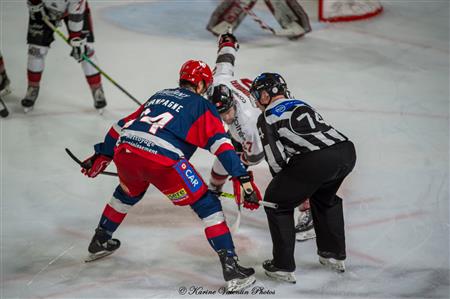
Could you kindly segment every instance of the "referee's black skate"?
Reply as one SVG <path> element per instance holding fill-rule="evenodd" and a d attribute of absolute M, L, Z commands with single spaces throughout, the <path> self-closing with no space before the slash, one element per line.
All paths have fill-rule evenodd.
<path fill-rule="evenodd" d="M 319 263 L 330 269 L 334 270 L 340 273 L 344 273 L 345 271 L 345 264 L 344 260 L 338 260 L 333 258 L 329 258 L 323 257 L 319 255 Z"/>
<path fill-rule="evenodd" d="M 245 268 L 238 264 L 237 256 L 227 256 L 227 249 L 218 250 L 218 254 L 222 265 L 223 273 L 224 278 L 227 283 L 227 291 L 232 292 L 239 291 L 244 289 L 255 283 L 256 279 L 253 275 L 255 272 L 253 268 Z"/>
<path fill-rule="evenodd" d="M 88 248 L 90 254 L 85 260 L 85 262 L 91 262 L 107 256 L 113 253 L 119 248 L 121 243 L 118 239 L 111 239 L 111 236 L 102 228 L 98 227 L 96 230 L 94 235 Z"/>
<path fill-rule="evenodd" d="M 28 86 L 27 92 L 25 97 L 21 102 L 23 109 L 24 107 L 24 112 L 26 113 L 32 110 L 39 93 L 39 87 L 37 86 Z"/>
<path fill-rule="evenodd" d="M 273 265 L 273 260 L 267 260 L 263 262 L 262 267 L 264 268 L 266 275 L 270 277 L 278 280 L 287 282 L 295 284 L 296 280 L 295 273 L 278 268 Z"/>

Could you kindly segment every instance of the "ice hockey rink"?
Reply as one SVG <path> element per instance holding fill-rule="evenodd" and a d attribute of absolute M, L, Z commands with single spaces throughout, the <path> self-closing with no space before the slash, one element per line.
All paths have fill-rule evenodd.
<path fill-rule="evenodd" d="M 4 98 L 11 116 L 0 120 L 1 278 L 0 298 L 219 298 L 225 296 L 236 298 L 449 298 L 449 1 L 382 1 L 384 14 L 369 20 L 350 23 L 324 24 L 312 19 L 313 31 L 301 40 L 290 41 L 263 31 L 248 16 L 235 33 L 241 45 L 236 62 L 236 77 L 253 77 L 264 71 L 278 72 L 284 76 L 293 95 L 315 106 L 325 119 L 353 140 L 357 149 L 358 159 L 356 167 L 338 193 L 344 198 L 347 245 L 347 271 L 341 275 L 323 268 L 318 262 L 315 241 L 298 242 L 295 253 L 297 265 L 295 285 L 271 281 L 263 272 L 261 262 L 271 257 L 271 242 L 264 210 L 244 211 L 240 228 L 234 237 L 238 255 L 243 265 L 255 267 L 258 288 L 246 294 L 222 295 L 220 289 L 224 284 L 219 261 L 204 237 L 202 223 L 188 207 L 175 207 L 152 186 L 142 201 L 133 208 L 115 235 L 123 244 L 118 251 L 105 259 L 86 264 L 87 247 L 103 209 L 118 182 L 116 178 L 103 176 L 92 179 L 84 177 L 77 166 L 63 151 L 66 146 L 82 159 L 92 154 L 94 144 L 100 141 L 112 123 L 138 107 L 129 98 L 104 79 L 104 85 L 108 106 L 101 117 L 93 108 L 90 92 L 80 67 L 70 56 L 68 47 L 57 35 L 48 55 L 39 97 L 34 110 L 25 116 L 19 103 L 26 90 L 27 47 L 26 43 L 27 15 L 26 0 L 1 0 L 0 5 L 0 46 L 11 83 L 12 93 Z M 216 57 L 217 39 L 204 29 L 217 1 L 97 1 L 91 1 L 96 41 L 95 47 L 100 65 L 106 72 L 140 101 L 144 101 L 157 90 L 176 86 L 179 67 L 187 59 L 201 59 L 213 65 Z M 212 156 L 200 149 L 191 161 L 208 180 Z M 264 190 L 270 179 L 267 163 L 254 167 L 257 182 Z M 237 214 L 234 202 L 225 198 L 222 202 L 229 223 L 233 223 Z M 258 6 L 254 11 L 271 25 L 277 26 L 266 7 Z M 193 287 L 201 287 L 197 293 L 191 294 Z"/>

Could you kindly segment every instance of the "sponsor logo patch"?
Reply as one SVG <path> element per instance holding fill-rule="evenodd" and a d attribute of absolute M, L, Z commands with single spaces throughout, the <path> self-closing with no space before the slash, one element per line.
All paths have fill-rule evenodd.
<path fill-rule="evenodd" d="M 199 190 L 202 186 L 203 185 L 202 181 L 199 176 L 193 168 L 184 160 L 182 160 L 176 164 L 176 169 L 183 179 L 186 185 L 192 193 L 194 193 Z"/>
<path fill-rule="evenodd" d="M 173 193 L 169 194 L 167 194 L 167 197 L 174 202 L 178 202 L 187 198 L 188 196 L 188 194 L 184 188 L 181 189 Z"/>

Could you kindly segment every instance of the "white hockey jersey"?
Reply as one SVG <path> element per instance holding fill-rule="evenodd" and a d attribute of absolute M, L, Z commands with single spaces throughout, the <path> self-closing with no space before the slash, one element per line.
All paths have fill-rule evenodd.
<path fill-rule="evenodd" d="M 214 80 L 213 85 L 224 84 L 231 90 L 234 97 L 236 110 L 236 116 L 233 124 L 228 126 L 231 137 L 242 145 L 245 155 L 245 159 L 249 162 L 245 164 L 251 165 L 259 163 L 264 158 L 264 154 L 261 142 L 256 125 L 258 117 L 261 113 L 259 109 L 255 107 L 252 103 L 249 90 L 252 82 L 252 80 L 246 78 L 238 79 L 234 79 L 234 63 L 236 51 L 232 46 L 225 46 L 219 50 L 214 71 Z"/>
<path fill-rule="evenodd" d="M 47 10 L 48 15 L 51 20 L 58 21 L 68 15 L 68 27 L 70 31 L 74 32 L 78 32 L 82 30 L 83 26 L 83 16 L 85 12 L 87 4 L 87 0 L 29 0 L 27 5 L 37 4 L 43 2 Z"/>

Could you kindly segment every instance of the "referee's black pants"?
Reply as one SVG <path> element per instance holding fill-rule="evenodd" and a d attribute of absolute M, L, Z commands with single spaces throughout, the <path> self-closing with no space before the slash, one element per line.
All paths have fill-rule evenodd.
<path fill-rule="evenodd" d="M 352 141 L 346 141 L 320 150 L 292 157 L 287 166 L 272 179 L 265 192 L 264 200 L 279 204 L 279 209 L 265 208 L 273 245 L 273 261 L 275 266 L 286 271 L 295 271 L 294 253 L 295 245 L 295 234 L 294 209 L 309 197 L 316 236 L 317 249 L 320 256 L 342 260 L 346 258 L 344 222 L 343 216 L 342 199 L 336 193 L 345 178 L 353 169 L 356 161 L 356 153 Z"/>

